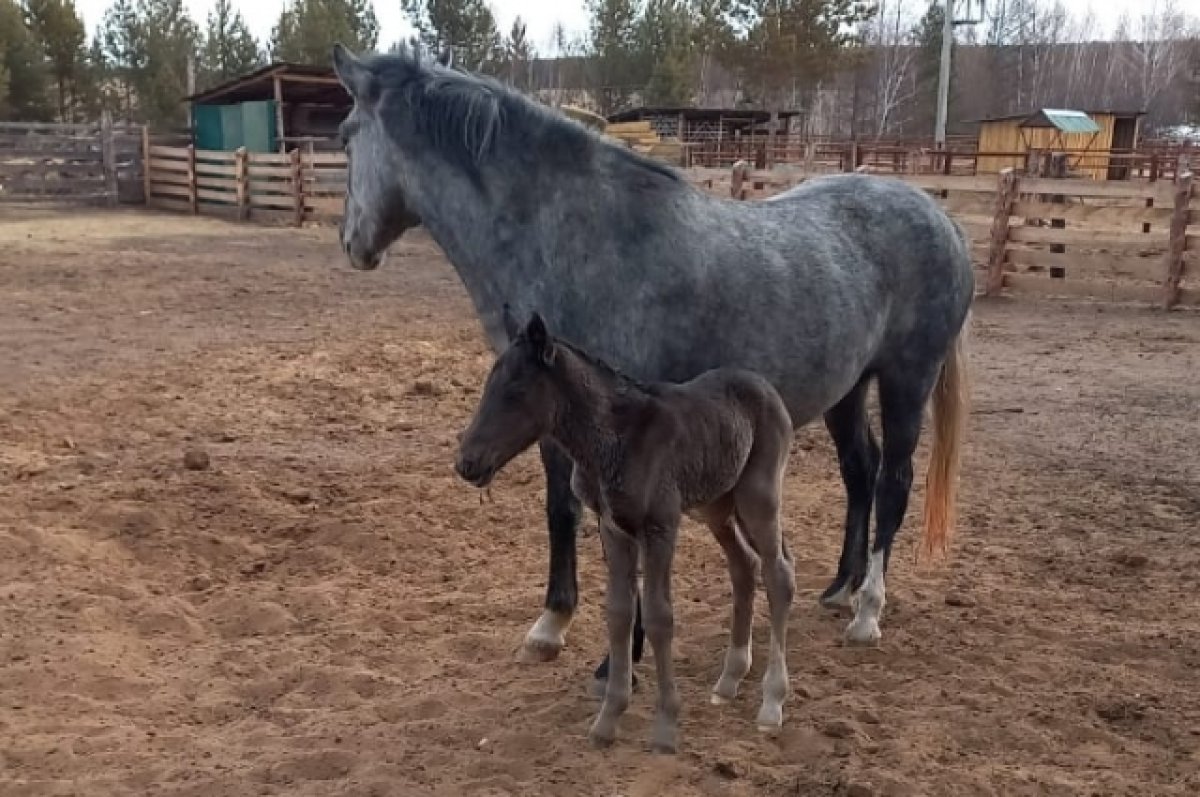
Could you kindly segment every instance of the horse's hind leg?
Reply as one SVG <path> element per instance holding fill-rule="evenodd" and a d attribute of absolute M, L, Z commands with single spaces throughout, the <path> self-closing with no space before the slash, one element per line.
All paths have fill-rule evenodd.
<path fill-rule="evenodd" d="M 741 682 L 749 672 L 752 663 L 751 637 L 758 557 L 738 532 L 731 511 L 713 512 L 706 522 L 725 554 L 730 576 L 732 592 L 732 613 L 729 643 L 722 672 L 712 691 L 711 700 L 713 704 L 722 704 L 733 700 L 736 696 Z"/>
<path fill-rule="evenodd" d="M 913 456 L 919 440 L 925 404 L 929 397 L 938 373 L 937 367 L 927 374 L 918 369 L 906 367 L 893 373 L 880 373 L 879 378 L 880 407 L 883 435 L 882 461 L 875 492 L 876 533 L 869 559 L 866 578 L 856 597 L 855 617 L 846 630 L 847 641 L 857 644 L 870 644 L 878 641 L 881 636 L 879 620 L 886 601 L 885 577 L 893 541 L 906 513 L 913 476 Z"/>
<path fill-rule="evenodd" d="M 772 465 L 769 471 L 762 467 L 751 470 L 752 462 L 735 491 L 738 523 L 760 556 L 763 580 L 768 599 L 771 625 L 771 636 L 768 664 L 762 680 L 762 701 L 757 718 L 758 728 L 764 732 L 776 732 L 782 725 L 783 705 L 790 691 L 786 660 L 788 618 L 794 595 L 794 565 L 782 537 L 780 521 L 781 468 Z"/>
<path fill-rule="evenodd" d="M 865 404 L 870 381 L 870 376 L 864 376 L 851 392 L 825 414 L 825 424 L 834 441 L 847 496 L 847 505 L 843 545 L 836 577 L 819 598 L 825 607 L 849 607 L 852 593 L 858 589 L 866 575 L 868 559 L 869 522 L 881 452 L 870 427 Z"/>

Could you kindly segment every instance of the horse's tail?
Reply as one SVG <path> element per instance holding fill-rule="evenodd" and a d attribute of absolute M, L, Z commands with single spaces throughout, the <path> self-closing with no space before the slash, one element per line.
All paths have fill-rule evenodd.
<path fill-rule="evenodd" d="M 967 369 L 967 336 L 970 320 L 969 311 L 952 349 L 942 365 L 932 396 L 933 433 L 930 463 L 927 471 L 922 542 L 922 553 L 927 557 L 946 552 L 953 532 L 956 518 L 955 507 L 961 444 L 969 411 L 969 385 Z"/>

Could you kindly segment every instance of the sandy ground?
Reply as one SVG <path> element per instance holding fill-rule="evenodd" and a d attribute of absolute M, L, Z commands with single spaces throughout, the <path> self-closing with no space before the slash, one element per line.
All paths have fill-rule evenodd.
<path fill-rule="evenodd" d="M 742 697 L 729 707 L 709 706 L 706 695 L 721 666 L 729 588 L 717 545 L 688 524 L 677 563 L 677 664 L 684 704 L 681 754 L 671 759 L 648 755 L 652 664 L 612 751 L 591 751 L 584 736 L 597 704 L 584 691 L 604 639 L 600 547 L 590 518 L 580 545 L 582 606 L 563 656 L 554 664 L 518 665 L 512 655 L 540 607 L 547 563 L 540 474 L 530 453 L 503 474 L 488 505 L 451 474 L 454 439 L 471 410 L 489 361 L 463 290 L 435 247 L 420 235 L 398 246 L 387 268 L 369 275 L 347 269 L 328 229 L 277 229 L 136 212 L 17 213 L 5 208 L 0 239 L 0 795 L 24 795 L 661 795 L 1188 795 L 1200 792 L 1200 545 L 1200 315 L 1128 307 L 1001 301 L 978 305 L 972 359 L 976 389 L 961 499 L 962 528 L 951 562 L 933 568 L 912 563 L 920 491 L 895 556 L 881 647 L 862 651 L 840 644 L 845 619 L 815 606 L 837 557 L 844 499 L 829 441 L 818 427 L 798 435 L 784 508 L 800 586 L 789 641 L 794 695 L 779 739 L 761 738 L 754 726 L 767 629 L 755 627 L 756 664 Z"/>

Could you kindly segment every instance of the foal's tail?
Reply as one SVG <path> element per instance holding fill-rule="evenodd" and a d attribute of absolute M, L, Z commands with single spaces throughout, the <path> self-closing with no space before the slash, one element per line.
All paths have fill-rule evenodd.
<path fill-rule="evenodd" d="M 970 317 L 969 312 L 952 348 L 942 367 L 932 395 L 933 434 L 930 462 L 927 473 L 921 553 L 927 558 L 947 551 L 950 538 L 953 534 L 956 516 L 955 506 L 961 445 L 969 408 L 969 387 L 966 358 L 967 339 Z"/>

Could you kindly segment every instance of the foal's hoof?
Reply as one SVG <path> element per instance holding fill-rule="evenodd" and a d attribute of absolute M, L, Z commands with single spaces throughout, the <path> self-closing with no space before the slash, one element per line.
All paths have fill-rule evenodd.
<path fill-rule="evenodd" d="M 598 722 L 594 723 L 588 734 L 589 741 L 592 746 L 597 749 L 606 749 L 612 746 L 616 737 L 615 728 L 597 727 L 602 724 Z"/>
<path fill-rule="evenodd" d="M 587 692 L 590 697 L 597 699 L 603 699 L 607 690 L 608 680 L 605 678 L 593 677 L 590 681 L 587 688 Z M 639 681 L 636 673 L 633 673 L 631 679 L 631 688 L 636 691 L 639 687 Z"/>
<path fill-rule="evenodd" d="M 847 626 L 845 633 L 845 639 L 848 644 L 856 646 L 870 646 L 875 645 L 881 640 L 881 633 L 878 621 L 874 620 L 860 620 L 856 619 Z"/>
<path fill-rule="evenodd" d="M 776 735 L 782 730 L 782 707 L 778 706 L 762 706 L 757 716 L 756 723 L 759 732 L 765 735 L 772 736 Z"/>
<path fill-rule="evenodd" d="M 667 755 L 675 755 L 678 751 L 678 732 L 675 730 L 661 730 L 655 732 L 651 741 L 651 749 L 654 754 Z"/>

